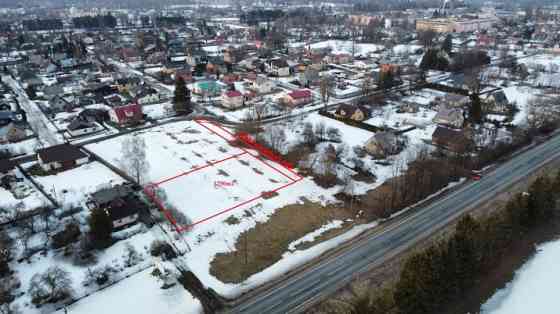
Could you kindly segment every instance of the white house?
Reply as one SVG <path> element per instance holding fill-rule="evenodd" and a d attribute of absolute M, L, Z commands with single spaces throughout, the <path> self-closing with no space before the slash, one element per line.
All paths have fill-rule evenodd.
<path fill-rule="evenodd" d="M 228 91 L 222 94 L 222 105 L 227 108 L 231 109 L 235 109 L 243 106 L 243 102 L 244 98 L 242 93 L 236 90 L 231 90 L 233 91 Z"/>

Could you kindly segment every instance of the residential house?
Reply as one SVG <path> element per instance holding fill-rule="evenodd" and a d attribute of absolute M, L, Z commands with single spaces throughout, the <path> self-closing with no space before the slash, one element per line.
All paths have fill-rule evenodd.
<path fill-rule="evenodd" d="M 157 90 L 152 87 L 147 87 L 142 89 L 139 93 L 135 95 L 136 102 L 141 105 L 150 104 L 156 103 L 160 101 L 160 96 Z"/>
<path fill-rule="evenodd" d="M 339 105 L 334 114 L 337 118 L 349 119 L 360 122 L 365 120 L 369 118 L 370 116 L 369 110 L 362 106 L 344 103 L 344 104 Z"/>
<path fill-rule="evenodd" d="M 242 107 L 244 103 L 244 97 L 242 93 L 236 90 L 231 90 L 222 94 L 222 105 L 227 108 L 230 109 L 234 109 Z"/>
<path fill-rule="evenodd" d="M 486 99 L 488 107 L 488 113 L 499 114 L 505 114 L 509 113 L 512 107 L 506 95 L 503 90 L 499 90 L 490 94 Z"/>
<path fill-rule="evenodd" d="M 18 124 L 12 122 L 8 124 L 0 127 L 0 144 L 12 143 L 20 141 L 26 138 L 27 133 L 24 127 Z"/>
<path fill-rule="evenodd" d="M 433 119 L 433 122 L 437 124 L 453 128 L 458 129 L 462 128 L 465 122 L 463 110 L 460 108 L 455 108 L 441 107 L 438 112 Z"/>
<path fill-rule="evenodd" d="M 301 85 L 306 87 L 319 85 L 321 77 L 320 78 L 319 72 L 320 71 L 313 67 L 307 67 L 304 71 L 299 73 L 299 81 Z"/>
<path fill-rule="evenodd" d="M 406 143 L 405 139 L 400 137 L 392 132 L 378 132 L 373 136 L 366 142 L 364 147 L 367 152 L 371 155 L 376 158 L 385 158 L 388 156 L 398 154 L 404 148 Z"/>
<path fill-rule="evenodd" d="M 95 122 L 90 122 L 85 119 L 78 116 L 67 126 L 67 130 L 70 136 L 74 137 L 81 136 L 97 132 L 103 130 L 101 126 Z"/>
<path fill-rule="evenodd" d="M 336 54 L 332 54 L 328 56 L 326 61 L 329 63 L 338 64 L 346 64 L 351 62 L 352 61 L 352 57 L 350 54 L 342 53 L 338 53 Z"/>
<path fill-rule="evenodd" d="M 312 100 L 313 100 L 311 91 L 307 89 L 302 89 L 298 90 L 295 90 L 288 93 L 283 97 L 282 96 L 281 101 L 284 105 L 294 108 L 292 107 L 297 107 L 306 105 L 312 102 Z"/>
<path fill-rule="evenodd" d="M 0 179 L 1 181 L 4 177 L 13 176 L 14 174 L 14 170 L 16 166 L 16 162 L 13 161 L 9 159 L 0 159 Z"/>
<path fill-rule="evenodd" d="M 186 83 L 190 83 L 193 82 L 192 70 L 191 70 L 190 66 L 187 66 L 180 69 L 177 69 L 175 72 L 175 79 L 182 78 Z"/>
<path fill-rule="evenodd" d="M 106 121 L 110 120 L 109 115 L 107 110 L 99 109 L 87 108 L 79 112 L 78 117 L 86 121 L 91 122 L 96 122 L 100 124 Z"/>
<path fill-rule="evenodd" d="M 432 144 L 446 149 L 452 152 L 457 153 L 463 153 L 467 151 L 472 143 L 464 130 L 457 130 L 449 128 L 442 126 L 438 126 L 432 135 Z"/>
<path fill-rule="evenodd" d="M 63 170 L 87 163 L 89 160 L 89 156 L 77 147 L 67 143 L 40 149 L 37 152 L 39 164 L 44 171 L 59 170 L 57 169 Z"/>
<path fill-rule="evenodd" d="M 112 186 L 110 185 L 99 190 L 91 194 L 86 204 L 89 209 L 102 208 L 106 208 L 111 201 L 124 197 L 129 194 L 133 193 L 132 185 L 127 183 Z"/>
<path fill-rule="evenodd" d="M 43 94 L 47 100 L 51 101 L 50 100 L 56 97 L 60 97 L 64 95 L 64 90 L 62 84 L 55 84 L 48 86 L 44 87 L 43 92 Z"/>
<path fill-rule="evenodd" d="M 122 60 L 123 60 L 128 63 L 136 62 L 141 61 L 141 56 L 138 50 L 128 47 L 126 48 L 122 48 L 119 53 Z"/>
<path fill-rule="evenodd" d="M 127 105 L 112 108 L 109 112 L 110 121 L 120 125 L 132 124 L 139 123 L 143 118 L 142 106 L 136 103 L 132 103 Z"/>
<path fill-rule="evenodd" d="M 268 65 L 267 72 L 273 75 L 278 77 L 282 77 L 289 76 L 290 74 L 290 69 L 288 64 L 286 60 L 284 59 L 272 59 L 266 64 Z"/>
<path fill-rule="evenodd" d="M 118 91 L 122 93 L 123 92 L 128 91 L 133 87 L 141 85 L 142 83 L 141 79 L 137 77 L 127 77 L 125 78 L 121 78 L 116 80 L 117 87 Z"/>
<path fill-rule="evenodd" d="M 252 87 L 257 93 L 258 94 L 267 94 L 272 92 L 275 87 L 275 83 L 271 80 L 262 75 L 258 75 L 254 81 L 252 83 Z"/>
<path fill-rule="evenodd" d="M 221 88 L 218 82 L 214 80 L 208 80 L 204 81 L 200 81 L 196 82 L 193 86 L 193 91 L 191 91 L 195 94 L 209 96 L 216 96 L 220 94 L 221 90 Z"/>
<path fill-rule="evenodd" d="M 470 98 L 467 96 L 456 94 L 447 94 L 443 100 L 444 105 L 451 108 L 462 108 L 466 106 L 470 103 Z"/>
<path fill-rule="evenodd" d="M 141 201 L 136 197 L 132 193 L 128 195 L 111 201 L 106 209 L 107 214 L 111 219 L 113 227 L 113 230 L 118 230 L 133 224 L 137 222 L 139 217 L 139 210 L 141 206 L 145 207 Z"/>

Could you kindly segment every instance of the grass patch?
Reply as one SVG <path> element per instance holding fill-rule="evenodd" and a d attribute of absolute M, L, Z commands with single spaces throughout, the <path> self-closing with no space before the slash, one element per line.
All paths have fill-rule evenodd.
<path fill-rule="evenodd" d="M 302 204 L 289 205 L 279 209 L 271 216 L 267 222 L 258 224 L 253 228 L 241 234 L 236 242 L 234 252 L 217 254 L 211 263 L 210 273 L 224 283 L 240 283 L 252 275 L 265 269 L 281 259 L 283 253 L 287 251 L 290 243 L 312 232 L 327 223 L 336 219 L 345 220 L 354 216 L 350 210 L 335 206 L 324 206 L 320 204 L 306 201 Z"/>

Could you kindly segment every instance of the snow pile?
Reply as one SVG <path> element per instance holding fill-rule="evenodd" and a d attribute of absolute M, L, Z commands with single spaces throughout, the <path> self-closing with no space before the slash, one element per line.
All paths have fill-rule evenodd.
<path fill-rule="evenodd" d="M 339 228 L 342 226 L 343 222 L 342 220 L 335 220 L 325 225 L 324 225 L 318 229 L 293 242 L 289 244 L 288 250 L 291 252 L 295 251 L 297 246 L 307 242 L 312 242 L 326 232 L 330 230 Z"/>

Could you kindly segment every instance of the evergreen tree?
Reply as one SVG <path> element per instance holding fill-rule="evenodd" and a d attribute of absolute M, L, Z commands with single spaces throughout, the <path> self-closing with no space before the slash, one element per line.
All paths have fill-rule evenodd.
<path fill-rule="evenodd" d="M 112 220 L 104 209 L 99 208 L 92 210 L 89 220 L 90 234 L 93 246 L 97 248 L 105 248 L 111 245 L 112 241 L 112 229 L 113 227 Z"/>
<path fill-rule="evenodd" d="M 450 55 L 452 51 L 452 38 L 451 34 L 448 34 L 445 39 L 443 43 L 442 44 L 442 50 L 446 52 L 446 53 Z"/>
<path fill-rule="evenodd" d="M 191 100 L 190 90 L 186 86 L 185 80 L 182 77 L 178 77 L 176 81 L 173 102 L 173 107 L 176 113 L 180 115 L 187 114 L 190 112 Z"/>
<path fill-rule="evenodd" d="M 482 110 L 482 106 L 481 101 L 478 95 L 479 94 L 475 94 L 471 95 L 471 101 L 470 112 L 469 117 L 472 123 L 478 124 L 482 123 L 483 115 Z"/>
<path fill-rule="evenodd" d="M 457 224 L 455 233 L 451 241 L 453 241 L 456 249 L 456 278 L 459 289 L 465 289 L 470 287 L 473 283 L 473 279 L 479 269 L 479 254 L 478 235 L 480 231 L 480 224 L 469 215 L 467 215 L 460 220 Z"/>

